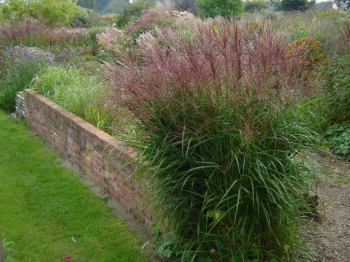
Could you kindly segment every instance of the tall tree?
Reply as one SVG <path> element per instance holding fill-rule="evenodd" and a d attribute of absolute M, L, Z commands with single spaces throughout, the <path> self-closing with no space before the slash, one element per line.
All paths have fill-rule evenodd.
<path fill-rule="evenodd" d="M 243 11 L 243 5 L 241 0 L 197 0 L 196 2 L 199 9 L 199 13 L 201 16 L 208 17 L 214 17 L 220 15 L 224 17 L 228 17 L 239 14 Z"/>
<path fill-rule="evenodd" d="M 276 3 L 277 10 L 284 11 L 305 11 L 311 7 L 315 5 L 315 0 L 283 0 L 281 1 Z"/>

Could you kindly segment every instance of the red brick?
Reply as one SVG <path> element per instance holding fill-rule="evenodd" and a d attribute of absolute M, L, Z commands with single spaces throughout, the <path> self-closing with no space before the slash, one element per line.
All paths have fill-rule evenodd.
<path fill-rule="evenodd" d="M 130 211 L 133 216 L 142 223 L 145 223 L 145 219 L 142 214 L 139 213 L 138 210 L 137 210 L 133 208 L 132 207 Z"/>
<path fill-rule="evenodd" d="M 118 141 L 114 138 L 50 101 L 32 90 L 25 90 L 23 93 L 25 98 L 25 102 L 27 109 L 27 123 L 38 132 L 39 135 L 52 144 L 60 152 L 67 157 L 97 184 L 105 191 L 122 204 L 127 211 L 133 210 L 133 215 L 142 222 L 149 226 L 150 222 L 153 217 L 148 208 L 144 209 L 144 200 L 149 195 L 145 188 L 148 182 L 140 178 L 135 179 L 132 175 L 134 168 L 132 161 L 136 151 Z M 136 206 L 141 206 L 137 210 Z"/>
<path fill-rule="evenodd" d="M 124 208 L 125 208 L 129 213 L 131 208 L 128 202 L 124 199 L 121 197 L 120 196 L 119 201 Z"/>

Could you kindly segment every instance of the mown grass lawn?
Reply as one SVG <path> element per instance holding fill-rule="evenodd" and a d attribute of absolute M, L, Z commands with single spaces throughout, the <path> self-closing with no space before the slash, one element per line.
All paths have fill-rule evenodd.
<path fill-rule="evenodd" d="M 116 218 L 112 211 L 70 172 L 56 161 L 58 154 L 52 149 L 43 147 L 43 142 L 31 136 L 23 123 L 18 123 L 0 110 L 0 231 L 10 250 L 10 257 L 7 261 L 29 262 L 31 261 L 40 262 L 63 261 L 64 256 L 69 256 L 71 262 L 91 261 L 95 262 L 112 261 L 122 261 L 129 262 L 146 260 L 140 252 L 142 244 L 123 222 Z"/>

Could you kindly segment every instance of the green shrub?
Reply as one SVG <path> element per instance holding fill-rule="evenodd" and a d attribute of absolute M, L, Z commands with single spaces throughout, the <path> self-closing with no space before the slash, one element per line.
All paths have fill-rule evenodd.
<path fill-rule="evenodd" d="M 31 87 L 40 93 L 63 107 L 69 111 L 81 117 L 92 124 L 103 130 L 108 131 L 108 128 L 112 121 L 103 109 L 103 105 L 99 104 L 99 99 L 103 91 L 100 79 L 93 78 L 88 76 L 87 72 L 71 67 L 67 68 L 57 67 L 49 67 L 44 69 L 32 82 Z"/>
<path fill-rule="evenodd" d="M 89 36 L 92 43 L 92 45 L 91 45 L 93 49 L 93 55 L 95 56 L 99 54 L 99 49 L 97 41 L 97 35 L 102 33 L 106 31 L 106 28 L 102 27 L 94 27 L 90 29 L 89 30 Z"/>
<path fill-rule="evenodd" d="M 23 1 L 21 0 L 5 0 L 4 3 L 0 4 L 0 10 L 3 17 L 7 19 L 16 19 L 20 20 L 24 16 L 30 14 L 30 16 L 36 19 L 40 19 L 46 26 L 51 27 L 58 26 L 69 25 L 70 20 L 75 16 L 82 13 L 83 9 L 77 6 L 76 3 L 78 1 L 66 0 L 38 0 L 40 1 L 32 0 Z"/>
<path fill-rule="evenodd" d="M 140 135 L 133 144 L 139 151 L 141 166 L 139 171 L 150 177 L 154 199 L 153 203 L 159 210 L 158 224 L 160 241 L 159 253 L 180 261 L 288 261 L 293 259 L 299 243 L 297 226 L 303 214 L 301 210 L 309 210 L 302 193 L 309 191 L 308 185 L 313 175 L 304 164 L 302 157 L 318 140 L 318 136 L 307 123 L 312 114 L 298 104 L 311 92 L 310 86 L 293 75 L 299 64 L 289 59 L 285 51 L 288 43 L 270 28 L 267 23 L 257 25 L 254 31 L 246 28 L 246 23 L 217 18 L 213 21 L 196 20 L 189 26 L 187 34 L 180 30 L 169 30 L 165 32 L 159 29 L 154 33 L 145 33 L 139 42 L 138 59 L 124 57 L 119 64 L 106 66 L 108 79 L 113 85 L 113 91 L 108 98 L 131 112 L 137 119 L 136 126 Z M 303 150 L 303 155 L 298 157 L 298 150 Z"/>
<path fill-rule="evenodd" d="M 329 144 L 330 151 L 331 153 L 339 156 L 347 160 L 350 160 L 350 121 L 346 121 L 341 124 L 336 124 L 331 126 L 327 129 L 325 133 L 325 137 Z"/>
<path fill-rule="evenodd" d="M 21 91 L 29 86 L 30 83 L 37 73 L 49 64 L 53 64 L 55 56 L 50 53 L 36 48 L 31 48 L 23 46 L 14 46 L 16 47 L 8 46 L 2 53 L 2 63 L 5 67 L 3 73 L 2 71 L 3 84 L 0 90 L 0 108 L 1 108 L 7 111 L 13 111 L 15 108 L 15 96 L 16 92 Z"/>
<path fill-rule="evenodd" d="M 221 15 L 221 16 L 226 17 L 236 16 L 243 12 L 243 5 L 241 0 L 196 0 L 196 3 L 199 9 L 199 14 L 204 17 L 213 17 Z"/>

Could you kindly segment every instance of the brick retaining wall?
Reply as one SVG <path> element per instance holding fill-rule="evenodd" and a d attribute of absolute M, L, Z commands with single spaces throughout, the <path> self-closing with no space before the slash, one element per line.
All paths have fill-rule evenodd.
<path fill-rule="evenodd" d="M 152 216 L 145 204 L 145 198 L 147 194 L 145 189 L 147 182 L 141 179 L 129 177 L 133 170 L 132 161 L 135 152 L 121 143 L 111 136 L 64 109 L 41 95 L 30 89 L 25 89 L 23 93 L 26 110 L 26 121 L 36 132 L 48 142 L 52 144 L 56 149 L 87 175 L 93 179 L 104 191 L 123 205 L 125 209 L 133 214 L 133 216 L 143 223 L 149 226 L 152 219 Z"/>

